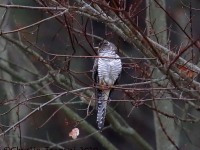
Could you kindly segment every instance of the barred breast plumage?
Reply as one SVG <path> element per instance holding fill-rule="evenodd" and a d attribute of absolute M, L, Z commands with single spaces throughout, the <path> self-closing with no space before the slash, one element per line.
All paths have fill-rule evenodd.
<path fill-rule="evenodd" d="M 104 84 L 109 85 L 113 85 L 116 80 L 119 76 L 120 73 L 122 69 L 121 60 L 119 59 L 100 58 L 98 60 L 98 74 L 100 82 L 102 81 Z M 118 58 L 120 57 L 116 54 L 104 53 L 106 54 L 102 54 L 98 56 L 105 57 Z"/>

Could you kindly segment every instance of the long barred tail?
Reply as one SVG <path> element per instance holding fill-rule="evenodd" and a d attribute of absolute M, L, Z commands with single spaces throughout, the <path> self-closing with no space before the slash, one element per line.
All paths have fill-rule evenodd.
<path fill-rule="evenodd" d="M 98 128 L 101 130 L 104 126 L 105 118 L 106 114 L 106 110 L 107 104 L 109 98 L 110 90 L 103 90 L 97 89 L 96 93 L 97 95 L 96 94 L 97 98 L 97 120 Z"/>

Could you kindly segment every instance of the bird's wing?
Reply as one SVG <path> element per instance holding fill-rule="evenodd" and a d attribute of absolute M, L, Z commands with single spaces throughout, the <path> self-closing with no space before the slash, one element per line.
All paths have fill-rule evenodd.
<path fill-rule="evenodd" d="M 93 73 L 92 71 L 92 77 L 94 84 L 94 85 L 98 83 L 98 60 L 97 57 L 94 61 L 93 70 L 92 69 Z"/>
<path fill-rule="evenodd" d="M 97 104 L 98 100 L 98 97 L 97 96 L 99 91 L 97 87 L 95 86 L 97 86 L 99 82 L 98 73 L 98 59 L 95 59 L 93 67 L 92 77 L 93 79 L 93 84 L 95 88 L 95 105 L 97 110 L 98 106 L 98 102 Z"/>

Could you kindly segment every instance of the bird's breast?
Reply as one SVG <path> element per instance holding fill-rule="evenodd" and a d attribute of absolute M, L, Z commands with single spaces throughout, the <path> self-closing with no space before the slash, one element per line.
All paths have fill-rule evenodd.
<path fill-rule="evenodd" d="M 104 83 L 108 85 L 113 85 L 116 80 L 118 77 L 120 73 L 122 68 L 121 64 L 121 60 L 119 59 L 115 59 L 103 58 L 99 58 L 98 61 L 98 72 L 99 80 Z"/>

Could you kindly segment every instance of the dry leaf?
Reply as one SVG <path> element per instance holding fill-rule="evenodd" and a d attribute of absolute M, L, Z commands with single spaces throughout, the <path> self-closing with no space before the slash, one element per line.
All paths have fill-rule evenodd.
<path fill-rule="evenodd" d="M 76 139 L 79 134 L 79 129 L 77 128 L 76 128 L 72 129 L 73 130 L 69 133 L 69 137 L 72 137 L 72 139 Z"/>
<path fill-rule="evenodd" d="M 185 73 L 187 77 L 192 78 L 196 77 L 197 75 L 198 74 L 194 71 L 190 69 L 185 66 L 177 64 L 179 71 Z"/>

